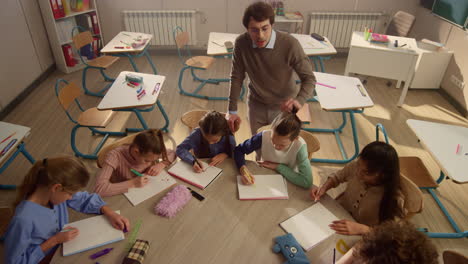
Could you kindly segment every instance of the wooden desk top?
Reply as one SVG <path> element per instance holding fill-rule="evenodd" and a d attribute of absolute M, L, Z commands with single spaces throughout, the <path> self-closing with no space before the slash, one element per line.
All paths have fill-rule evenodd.
<path fill-rule="evenodd" d="M 300 43 L 304 51 L 307 56 L 331 55 L 337 53 L 336 50 L 326 37 L 326 41 L 321 42 L 314 39 L 309 35 L 299 34 L 291 34 L 291 36 L 295 37 Z M 213 56 L 218 55 L 226 55 L 231 54 L 226 48 L 223 42 L 230 41 L 234 44 L 236 39 L 239 34 L 228 33 L 210 32 L 209 37 L 208 44 L 207 55 Z"/>
<path fill-rule="evenodd" d="M 16 132 L 14 135 L 4 142 L 0 144 L 0 152 L 6 147 L 11 140 L 16 139 L 18 139 L 17 140 L 13 146 L 9 148 L 9 149 L 6 153 L 6 154 L 0 157 L 0 166 L 4 163 L 13 152 L 16 151 L 17 147 L 22 141 L 22 140 L 30 134 L 30 128 L 28 127 L 18 125 L 0 121 L 0 142 L 2 141 L 13 133 Z"/>
<path fill-rule="evenodd" d="M 432 156 L 446 176 L 448 176 L 454 181 L 458 183 L 468 183 L 468 155 L 464 155 L 468 152 L 468 127 L 459 126 L 425 121 L 409 119 L 408 118 L 407 123 L 410 128 L 416 135 L 422 145 Z M 456 153 L 458 143 L 460 145 L 459 154 Z"/>
<path fill-rule="evenodd" d="M 144 50 L 150 42 L 153 37 L 151 34 L 140 33 L 136 32 L 129 32 L 123 31 L 119 33 L 100 50 L 101 53 L 138 53 Z M 131 47 L 132 43 L 137 41 L 139 38 L 144 39 L 148 39 L 145 45 L 142 46 L 135 49 L 135 48 Z M 116 47 L 124 47 L 122 48 L 114 48 Z M 131 48 L 127 48 L 128 45 Z"/>
<path fill-rule="evenodd" d="M 314 204 L 309 197 L 309 191 L 288 183 L 289 200 L 239 201 L 236 180 L 237 171 L 233 159 L 228 159 L 221 164 L 223 172 L 207 189 L 203 190 L 194 189 L 206 198 L 203 202 L 193 199 L 172 219 L 161 217 L 154 214 L 153 209 L 156 203 L 164 196 L 165 192 L 147 200 L 134 208 L 122 194 L 104 199 L 112 209 L 118 210 L 134 224 L 140 218 L 143 222 L 136 238 L 150 241 L 150 249 L 143 263 L 284 263 L 284 257 L 272 251 L 274 237 L 286 234 L 278 224 Z M 57 251 L 51 263 L 90 263 L 89 255 L 108 247 L 113 247 L 114 251 L 96 260 L 101 263 L 121 263 L 126 254 L 124 250 L 128 240 L 128 233 L 125 240 L 71 256 L 63 257 L 61 248 Z M 356 237 L 334 235 L 306 253 L 312 261 L 323 257 L 324 252 L 329 255 L 338 240 L 343 239 L 350 247 L 358 238 Z M 350 215 L 334 200 L 327 196 L 320 201 L 340 218 L 352 219 Z M 247 165 L 254 174 L 276 174 L 271 170 L 258 167 L 254 162 L 248 161 Z M 314 263 L 331 263 L 329 261 L 314 261 Z M 89 217 L 80 213 L 79 219 Z M 69 221 L 78 220 L 73 218 Z"/>
<path fill-rule="evenodd" d="M 372 107 L 374 104 L 364 86 L 358 78 L 318 72 L 314 72 L 317 82 L 320 83 L 335 87 L 335 89 L 316 84 L 316 92 L 322 109 L 327 110 L 343 110 L 365 108 Z M 366 96 L 363 96 L 357 86 L 357 85 L 361 85 L 363 92 Z"/>
<path fill-rule="evenodd" d="M 140 107 L 146 107 L 154 105 L 156 103 L 158 96 L 162 89 L 165 80 L 165 76 L 133 72 L 123 71 L 118 76 L 101 101 L 97 108 L 100 110 L 107 110 L 124 109 Z M 143 84 L 147 94 L 138 101 L 137 92 L 138 88 L 133 88 L 128 86 L 125 81 L 125 77 L 128 73 L 143 77 Z M 159 90 L 153 95 L 152 93 L 157 83 L 160 83 Z"/>

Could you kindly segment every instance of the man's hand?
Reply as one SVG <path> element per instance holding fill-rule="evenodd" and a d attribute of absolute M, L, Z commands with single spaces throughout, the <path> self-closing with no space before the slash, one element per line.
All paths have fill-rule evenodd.
<path fill-rule="evenodd" d="M 228 122 L 229 127 L 232 133 L 234 133 L 238 131 L 241 121 L 240 117 L 236 114 L 231 114 L 227 113 L 226 116 L 226 118 Z"/>
<path fill-rule="evenodd" d="M 281 107 L 281 111 L 286 112 L 292 112 L 294 106 L 298 112 L 302 107 L 302 106 L 297 100 L 293 99 L 287 99 L 287 100 L 282 102 Z"/>

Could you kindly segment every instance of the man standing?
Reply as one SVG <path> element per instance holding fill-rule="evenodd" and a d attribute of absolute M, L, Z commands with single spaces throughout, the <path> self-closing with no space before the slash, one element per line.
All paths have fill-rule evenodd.
<path fill-rule="evenodd" d="M 257 2 L 246 8 L 243 18 L 243 24 L 246 28 L 247 32 L 239 36 L 235 42 L 232 64 L 229 104 L 227 117 L 231 130 L 234 131 L 235 125 L 240 123 L 240 118 L 237 114 L 237 103 L 246 72 L 249 77 L 248 117 L 250 124 L 252 135 L 256 134 L 257 129 L 265 125 L 271 124 L 272 120 L 282 111 L 291 111 L 294 105 L 298 110 L 312 95 L 315 84 L 315 78 L 313 74 L 311 64 L 298 41 L 287 33 L 277 32 L 272 29 L 274 22 L 275 14 L 272 7 L 264 2 Z M 294 71 L 301 81 L 300 87 L 296 86 Z"/>

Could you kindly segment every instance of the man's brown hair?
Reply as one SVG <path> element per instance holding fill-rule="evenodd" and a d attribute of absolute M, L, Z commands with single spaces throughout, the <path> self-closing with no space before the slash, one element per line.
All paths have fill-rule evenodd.
<path fill-rule="evenodd" d="M 422 263 L 427 264 L 438 264 L 438 254 L 434 245 L 429 241 L 428 237 L 416 229 L 413 225 L 406 221 L 389 221 L 373 228 L 369 233 L 365 234 L 360 242 L 356 246 L 353 256 L 358 260 L 368 264 L 418 264 Z"/>
<path fill-rule="evenodd" d="M 251 16 L 255 21 L 260 22 L 269 19 L 271 25 L 274 25 L 275 13 L 271 5 L 267 3 L 263 2 L 257 2 L 250 5 L 245 9 L 243 17 L 243 24 L 245 28 L 248 28 L 248 26 Z"/>

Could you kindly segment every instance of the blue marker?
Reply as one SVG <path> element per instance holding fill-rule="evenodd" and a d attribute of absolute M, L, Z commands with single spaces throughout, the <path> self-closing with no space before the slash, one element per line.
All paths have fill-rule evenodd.
<path fill-rule="evenodd" d="M 5 148 L 1 151 L 0 156 L 0 157 L 7 153 L 10 148 L 17 142 L 17 139 L 12 139 L 14 140 L 11 140 Z"/>

